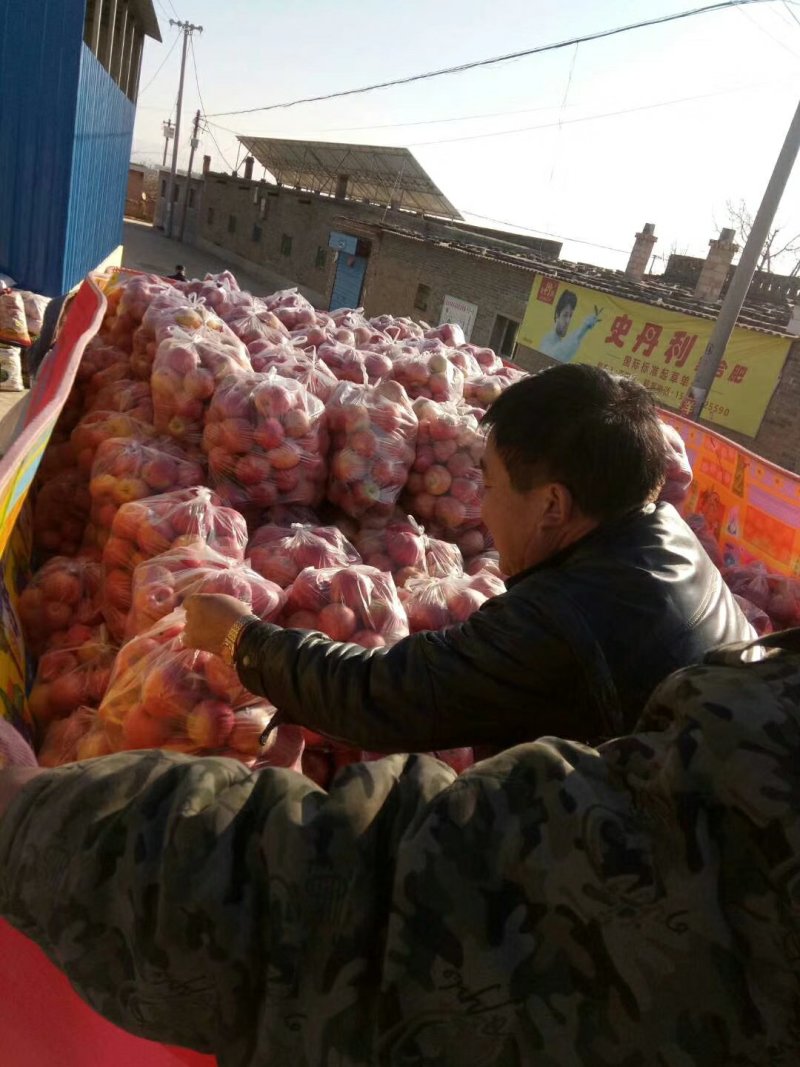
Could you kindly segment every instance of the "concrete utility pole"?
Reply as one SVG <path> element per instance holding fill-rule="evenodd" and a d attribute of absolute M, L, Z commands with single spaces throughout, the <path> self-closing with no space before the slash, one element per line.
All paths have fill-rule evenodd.
<path fill-rule="evenodd" d="M 694 380 L 681 404 L 680 413 L 693 420 L 700 417 L 751 283 L 758 261 L 800 147 L 800 106 L 799 102 L 752 226 L 738 265 L 720 309 L 718 318 L 697 369 Z"/>
<path fill-rule="evenodd" d="M 187 174 L 186 192 L 183 200 L 180 230 L 178 236 L 178 240 L 183 242 L 191 187 L 192 170 L 194 155 L 199 143 L 198 135 L 201 113 L 198 108 L 195 116 L 194 123 Z"/>
<path fill-rule="evenodd" d="M 174 135 L 174 127 L 170 118 L 162 123 L 162 130 L 165 140 L 164 153 L 162 167 L 166 167 L 167 154 L 170 140 Z"/>
<path fill-rule="evenodd" d="M 168 185 L 165 221 L 165 233 L 168 238 L 172 236 L 174 216 L 173 201 L 177 168 L 182 108 L 185 70 L 189 39 L 194 31 L 202 33 L 204 27 L 170 19 L 170 25 L 179 27 L 184 34 L 179 85 L 171 171 Z"/>

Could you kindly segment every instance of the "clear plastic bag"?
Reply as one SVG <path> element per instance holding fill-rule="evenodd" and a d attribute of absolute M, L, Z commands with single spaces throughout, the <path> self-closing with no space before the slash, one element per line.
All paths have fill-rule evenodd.
<path fill-rule="evenodd" d="M 103 385 L 95 392 L 87 391 L 85 409 L 87 414 L 94 412 L 112 412 L 129 415 L 139 422 L 150 426 L 154 425 L 154 409 L 150 387 L 148 383 L 125 378 L 121 378 Z M 96 381 L 99 376 L 94 376 Z"/>
<path fill-rule="evenodd" d="M 150 306 L 158 299 L 172 299 L 177 300 L 179 295 L 168 281 L 156 275 L 130 275 L 120 272 L 113 276 L 105 291 L 107 306 L 101 330 L 101 334 L 106 341 L 131 353 L 133 344 L 132 337 Z"/>
<path fill-rule="evenodd" d="M 409 470 L 414 459 L 418 425 L 417 417 L 402 387 L 395 382 L 384 382 L 374 387 L 341 383 L 327 405 L 327 416 L 332 438 L 328 499 L 351 516 L 360 517 L 370 513 L 389 517 L 406 482 Z"/>
<path fill-rule="evenodd" d="M 477 408 L 486 411 L 508 386 L 508 381 L 496 374 L 483 374 L 465 381 L 464 390 L 464 400 Z"/>
<path fill-rule="evenodd" d="M 88 525 L 91 502 L 87 473 L 82 470 L 71 468 L 39 484 L 35 496 L 33 519 L 33 531 L 34 545 L 40 554 L 45 556 L 60 555 L 73 557 L 79 552 Z"/>
<path fill-rule="evenodd" d="M 411 516 L 389 520 L 384 526 L 374 528 L 362 527 L 355 539 L 355 544 L 365 564 L 390 573 L 399 587 L 410 578 L 427 574 L 427 539 L 424 531 Z"/>
<path fill-rule="evenodd" d="M 43 730 L 50 722 L 70 715 L 80 706 L 98 707 L 107 690 L 116 654 L 116 648 L 107 637 L 104 627 L 93 627 L 84 641 L 79 644 L 45 651 L 39 658 L 35 680 L 27 701 L 28 709 L 38 729 Z"/>
<path fill-rule="evenodd" d="M 263 509 L 279 503 L 314 506 L 322 500 L 327 473 L 326 458 L 328 442 L 324 405 L 298 382 L 281 376 L 273 370 L 265 375 L 252 374 L 226 378 L 217 388 L 207 414 L 203 442 L 214 484 L 222 497 L 238 509 Z"/>
<path fill-rule="evenodd" d="M 369 383 L 369 377 L 361 353 L 352 346 L 333 340 L 320 345 L 317 349 L 317 356 L 328 368 L 338 381 L 352 382 L 356 384 L 365 385 Z"/>
<path fill-rule="evenodd" d="M 359 644 L 366 648 L 377 648 L 392 644 L 408 634 L 408 622 L 391 575 L 363 565 L 353 565 L 347 568 L 307 568 L 300 573 L 288 590 L 284 621 L 285 627 L 321 631 L 334 640 Z"/>
<path fill-rule="evenodd" d="M 734 594 L 734 598 L 748 621 L 754 628 L 759 636 L 771 633 L 774 629 L 772 621 L 766 612 L 745 598 L 738 594 Z"/>
<path fill-rule="evenodd" d="M 391 373 L 392 379 L 403 385 L 409 397 L 413 400 L 423 397 L 437 401 L 447 401 L 456 402 L 462 398 L 464 387 L 464 373 L 448 359 L 446 351 L 443 346 L 435 350 L 404 354 L 394 360 Z"/>
<path fill-rule="evenodd" d="M 184 444 L 200 446 L 206 414 L 217 385 L 231 376 L 250 374 L 250 361 L 245 348 L 232 334 L 201 327 L 191 333 L 176 329 L 170 336 L 159 343 L 153 365 L 151 382 L 156 430 Z"/>
<path fill-rule="evenodd" d="M 85 472 L 87 484 L 98 449 L 106 441 L 112 439 L 131 439 L 143 442 L 151 440 L 155 437 L 155 430 L 151 423 L 143 422 L 130 414 L 112 410 L 95 410 L 85 415 L 73 430 L 70 437 L 78 467 Z"/>
<path fill-rule="evenodd" d="M 421 578 L 409 580 L 399 594 L 407 614 L 410 631 L 414 633 L 429 630 L 437 630 L 465 621 L 494 594 L 486 592 L 487 584 L 480 576 L 466 576 L 446 578 Z M 505 592 L 504 584 L 496 579 L 498 592 Z"/>
<path fill-rule="evenodd" d="M 96 708 L 80 706 L 65 718 L 52 721 L 47 726 L 43 741 L 37 753 L 37 758 L 40 766 L 50 768 L 61 766 L 79 760 L 110 754 L 110 748 L 105 742 L 105 736 L 95 731 L 97 716 Z M 89 742 L 90 735 L 102 741 L 102 744 Z"/>
<path fill-rule="evenodd" d="M 260 574 L 285 590 L 305 568 L 345 567 L 362 562 L 360 554 L 335 525 L 331 527 L 293 523 L 289 529 L 273 524 L 263 525 L 254 531 L 247 548 L 248 562 Z"/>
<path fill-rule="evenodd" d="M 737 594 L 769 614 L 769 607 L 771 596 L 769 574 L 765 565 L 759 562 L 755 562 L 744 565 L 735 565 L 727 568 L 724 572 L 724 578 L 731 591 Z"/>
<path fill-rule="evenodd" d="M 724 565 L 722 554 L 718 542 L 710 528 L 706 519 L 702 514 L 694 513 L 685 517 L 687 523 L 712 561 L 718 568 L 722 569 Z"/>
<path fill-rule="evenodd" d="M 51 298 L 29 291 L 20 290 L 20 296 L 22 297 L 28 332 L 32 340 L 38 337 L 42 331 L 44 315 Z"/>
<path fill-rule="evenodd" d="M 202 486 L 168 493 L 123 505 L 116 513 L 110 534 L 103 551 L 103 612 L 111 633 L 121 639 L 132 603 L 132 581 L 134 570 L 140 563 L 176 548 L 199 548 L 198 561 L 202 561 L 202 549 L 206 546 L 234 561 L 242 562 L 248 537 L 246 523 L 240 514 L 222 505 L 217 495 Z"/>
<path fill-rule="evenodd" d="M 248 303 L 231 307 L 224 316 L 226 322 L 238 339 L 249 349 L 250 345 L 260 342 L 273 345 L 281 345 L 288 337 L 288 331 L 279 318 L 259 299 L 253 299 Z"/>
<path fill-rule="evenodd" d="M 205 472 L 201 459 L 189 458 L 181 448 L 168 438 L 154 438 L 146 442 L 131 438 L 118 439 L 112 438 L 103 442 L 97 450 L 91 472 L 89 487 L 92 500 L 91 523 L 86 536 L 87 547 L 102 549 L 109 535 L 116 513 L 122 505 L 167 491 L 201 485 L 205 480 Z"/>
<path fill-rule="evenodd" d="M 32 577 L 19 597 L 19 612 L 27 649 L 37 654 L 47 648 L 76 646 L 92 636 L 86 631 L 102 623 L 101 568 L 98 562 L 82 558 L 55 556 L 43 565 Z"/>
<path fill-rule="evenodd" d="M 769 587 L 769 598 L 765 610 L 776 629 L 796 627 L 800 624 L 800 579 L 773 573 L 769 573 L 767 579 Z"/>
<path fill-rule="evenodd" d="M 131 592 L 132 602 L 125 629 L 125 640 L 144 632 L 181 605 L 187 597 L 197 594 L 223 594 L 232 596 L 246 604 L 252 613 L 267 622 L 277 621 L 286 603 L 286 597 L 279 585 L 263 577 L 246 562 L 236 562 L 201 544 L 175 548 L 138 564 L 133 573 Z"/>

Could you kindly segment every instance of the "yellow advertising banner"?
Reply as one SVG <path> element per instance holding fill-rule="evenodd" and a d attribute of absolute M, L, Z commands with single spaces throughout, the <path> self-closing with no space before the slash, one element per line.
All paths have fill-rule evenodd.
<path fill-rule="evenodd" d="M 645 385 L 664 406 L 679 408 L 709 339 L 714 322 L 669 309 L 626 299 L 543 275 L 536 275 L 526 312 L 516 342 L 563 362 L 586 363 L 634 377 Z M 755 437 L 788 355 L 791 340 L 738 326 L 732 334 L 702 416 L 717 425 Z"/>

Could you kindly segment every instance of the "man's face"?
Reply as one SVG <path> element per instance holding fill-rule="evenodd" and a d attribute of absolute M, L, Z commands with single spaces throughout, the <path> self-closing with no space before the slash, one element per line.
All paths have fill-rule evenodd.
<path fill-rule="evenodd" d="M 560 337 L 565 337 L 570 324 L 574 309 L 571 305 L 566 305 L 557 316 L 555 320 L 555 332 Z"/>
<path fill-rule="evenodd" d="M 482 461 L 484 480 L 484 492 L 482 506 L 482 519 L 491 534 L 500 557 L 500 568 L 505 574 L 512 576 L 547 558 L 549 542 L 542 527 L 542 514 L 545 506 L 546 486 L 536 486 L 522 493 L 512 485 L 506 466 L 496 450 L 490 434 Z"/>

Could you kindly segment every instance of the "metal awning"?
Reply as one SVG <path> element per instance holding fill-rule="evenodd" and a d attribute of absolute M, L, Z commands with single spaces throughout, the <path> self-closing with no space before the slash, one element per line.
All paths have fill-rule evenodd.
<path fill-rule="evenodd" d="M 390 206 L 450 219 L 462 219 L 461 215 L 439 189 L 408 149 L 404 148 L 240 136 L 239 142 L 274 178 L 278 184 L 385 206 Z"/>
<path fill-rule="evenodd" d="M 152 0 L 129 0 L 129 6 L 138 24 L 143 31 L 145 35 L 159 42 L 163 41 L 162 40 L 159 24 Z"/>

